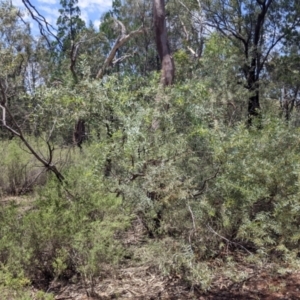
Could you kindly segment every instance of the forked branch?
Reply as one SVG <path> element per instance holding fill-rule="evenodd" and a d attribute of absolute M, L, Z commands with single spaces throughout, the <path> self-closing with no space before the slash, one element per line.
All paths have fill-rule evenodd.
<path fill-rule="evenodd" d="M 126 29 L 123 23 L 117 20 L 114 21 L 121 27 L 121 33 L 115 42 L 109 54 L 105 60 L 96 77 L 96 78 L 101 79 L 104 75 L 105 71 L 107 68 L 113 61 L 116 54 L 117 50 L 129 40 L 135 36 L 143 33 L 145 31 L 144 30 L 143 26 L 139 27 L 138 29 L 133 31 L 128 34 L 126 34 Z"/>

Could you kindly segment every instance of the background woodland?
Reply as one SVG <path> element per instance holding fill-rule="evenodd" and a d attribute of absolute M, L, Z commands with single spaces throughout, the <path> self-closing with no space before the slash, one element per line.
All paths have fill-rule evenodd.
<path fill-rule="evenodd" d="M 113 0 L 111 10 L 102 15 L 100 27 L 96 28 L 81 19 L 77 0 L 62 0 L 57 24 L 49 24 L 28 0 L 23 0 L 24 12 L 7 1 L 0 1 L 0 292 L 8 299 L 31 299 L 26 290 L 30 285 L 40 289 L 39 299 L 52 299 L 52 283 L 56 281 L 83 282 L 89 295 L 95 295 L 94 281 L 105 278 L 123 266 L 149 266 L 159 274 L 182 279 L 189 288 L 196 287 L 203 291 L 209 290 L 221 275 L 235 282 L 243 282 L 251 275 L 236 270 L 243 264 L 258 270 L 269 268 L 280 274 L 299 269 L 300 223 L 300 30 L 300 2 L 295 0 L 152 0 Z M 29 13 L 39 27 L 39 34 L 33 34 L 24 19 L 24 13 Z"/>

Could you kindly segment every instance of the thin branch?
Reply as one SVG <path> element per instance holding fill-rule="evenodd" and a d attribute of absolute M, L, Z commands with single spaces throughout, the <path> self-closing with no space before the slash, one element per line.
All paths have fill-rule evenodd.
<path fill-rule="evenodd" d="M 126 59 L 132 57 L 138 53 L 136 52 L 132 52 L 134 53 L 130 53 L 126 54 L 119 58 L 114 59 L 112 62 L 113 66 L 114 65 L 125 60 Z"/>
<path fill-rule="evenodd" d="M 52 30 L 56 31 L 56 29 L 49 23 L 47 21 L 44 16 L 40 14 L 36 8 L 32 4 L 29 0 L 22 0 L 23 3 L 30 14 L 33 20 L 35 20 L 38 24 L 41 35 L 45 38 L 47 42 L 49 47 L 51 47 L 51 43 L 48 38 L 47 33 L 51 36 L 56 39 L 60 46 L 61 44 L 61 43 L 59 39 L 52 31 Z M 45 29 L 46 27 L 46 31 Z"/>
<path fill-rule="evenodd" d="M 186 27 L 180 17 L 179 18 L 179 19 L 181 23 L 183 30 L 185 34 L 186 38 L 185 37 L 186 42 L 189 42 L 189 34 L 186 28 Z M 196 59 L 198 56 L 198 54 L 189 46 L 187 46 L 187 48 Z"/>
<path fill-rule="evenodd" d="M 193 194 L 193 197 L 197 197 L 201 195 L 206 187 L 206 186 L 208 182 L 209 181 L 216 178 L 220 170 L 220 169 L 219 167 L 215 174 L 208 178 L 204 180 L 204 181 L 201 188 L 200 189 L 197 193 Z"/>
<path fill-rule="evenodd" d="M 194 215 L 192 211 L 189 203 L 187 203 L 188 208 L 191 215 L 193 225 L 193 229 L 195 232 L 196 228 Z"/>
<path fill-rule="evenodd" d="M 55 126 L 57 122 L 56 118 L 53 123 L 53 125 L 50 131 L 47 141 L 47 144 L 50 140 L 52 135 L 55 128 Z"/>
<path fill-rule="evenodd" d="M 45 169 L 42 169 L 35 177 L 35 178 L 31 180 L 32 181 L 26 184 L 26 185 L 22 187 L 19 193 L 22 194 L 24 190 L 28 189 L 27 190 L 31 187 L 29 186 L 33 186 L 33 185 L 38 179 L 45 171 Z"/>
<path fill-rule="evenodd" d="M 245 250 L 248 254 L 253 255 L 253 253 L 251 252 L 242 245 L 236 242 L 231 241 L 218 233 L 208 224 L 207 227 L 210 231 L 219 237 L 227 242 L 238 246 Z"/>
<path fill-rule="evenodd" d="M 4 127 L 5 128 L 16 136 L 18 136 L 30 152 L 31 154 L 35 156 L 37 160 L 41 162 L 44 167 L 48 170 L 53 172 L 56 176 L 58 180 L 62 183 L 64 179 L 64 176 L 60 173 L 56 167 L 52 162 L 53 152 L 54 148 L 50 146 L 49 142 L 48 144 L 49 154 L 49 159 L 48 161 L 46 160 L 40 155 L 36 152 L 24 136 L 22 131 L 12 114 L 6 105 L 1 104 L 0 107 L 4 113 L 3 112 L 4 117 L 7 113 L 11 121 L 16 129 L 14 129 L 6 123 L 6 119 L 1 120 Z M 0 103 L 5 103 L 7 98 L 6 99 L 6 94 L 4 92 L 5 98 L 5 100 Z M 3 92 L 2 85 L 0 85 L 1 91 L 2 96 Z"/>
<path fill-rule="evenodd" d="M 194 215 L 189 203 L 190 202 L 187 202 L 187 206 L 189 211 L 191 215 L 193 226 L 193 230 L 190 232 L 189 237 L 189 242 L 191 245 L 192 240 L 191 242 L 191 238 L 192 234 L 196 232 L 196 227 Z"/>
<path fill-rule="evenodd" d="M 262 61 L 261 63 L 260 61 L 260 65 L 258 69 L 258 73 L 260 73 L 265 64 L 272 49 L 286 36 L 286 34 L 282 34 L 284 35 L 279 36 L 269 48 L 264 56 L 263 60 Z"/>

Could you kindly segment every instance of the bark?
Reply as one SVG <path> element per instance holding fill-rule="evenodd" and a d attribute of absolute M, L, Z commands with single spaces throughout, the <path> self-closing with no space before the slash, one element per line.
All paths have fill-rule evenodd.
<path fill-rule="evenodd" d="M 257 89 L 254 93 L 254 95 L 249 97 L 248 104 L 248 125 L 250 126 L 252 125 L 252 121 L 254 117 L 259 117 L 260 115 L 260 109 L 259 96 L 259 92 Z M 260 125 L 259 126 L 260 128 Z"/>
<path fill-rule="evenodd" d="M 253 118 L 257 117 L 260 115 L 260 111 L 259 90 L 259 74 L 256 74 L 255 69 L 256 71 L 256 59 L 254 59 L 254 66 L 252 66 L 252 70 L 248 71 L 249 72 L 247 78 L 247 87 L 250 93 L 250 95 L 248 101 L 248 125 L 251 126 Z"/>
<path fill-rule="evenodd" d="M 247 79 L 247 84 L 248 88 L 251 93 L 248 103 L 248 125 L 251 126 L 253 117 L 256 117 L 260 115 L 259 86 L 259 76 L 263 66 L 263 62 L 261 60 L 261 56 L 259 52 L 259 48 L 262 36 L 262 33 L 266 16 L 269 8 L 273 0 L 265 0 L 267 1 L 258 2 L 260 5 L 261 11 L 258 15 L 255 26 L 253 41 L 253 49 L 251 54 L 251 64 L 248 70 Z M 245 47 L 245 55 L 247 58 L 250 44 Z"/>
<path fill-rule="evenodd" d="M 78 77 L 76 71 L 76 64 L 80 43 L 82 43 L 82 41 L 81 41 L 77 43 L 76 44 L 73 40 L 72 43 L 70 57 L 70 70 L 72 74 L 74 81 L 77 85 L 78 81 Z"/>
<path fill-rule="evenodd" d="M 281 112 L 281 116 L 284 116 L 285 120 L 288 122 L 290 119 L 291 114 L 295 106 L 296 100 L 298 96 L 299 88 L 300 87 L 296 87 L 294 91 L 293 89 L 293 93 L 289 93 L 285 87 L 282 90 L 282 94 L 280 102 L 280 105 L 282 110 Z"/>
<path fill-rule="evenodd" d="M 165 5 L 164 0 L 153 0 L 153 10 L 154 20 L 155 36 L 157 48 L 158 53 L 161 61 L 162 67 L 161 82 L 164 86 L 171 85 L 174 80 L 175 68 L 173 59 L 171 55 L 168 43 L 167 34 L 166 22 L 165 17 Z"/>
<path fill-rule="evenodd" d="M 82 148 L 82 146 L 81 146 L 83 142 L 86 138 L 85 123 L 85 121 L 81 119 L 79 119 L 76 123 L 74 129 L 73 136 L 73 140 L 74 144 L 78 146 L 81 150 Z"/>

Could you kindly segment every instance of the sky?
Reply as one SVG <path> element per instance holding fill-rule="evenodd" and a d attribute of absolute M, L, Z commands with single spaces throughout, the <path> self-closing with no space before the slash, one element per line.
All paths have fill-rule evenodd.
<path fill-rule="evenodd" d="M 88 26 L 90 19 L 96 28 L 98 28 L 100 24 L 100 18 L 102 14 L 110 9 L 112 4 L 112 0 L 78 0 L 78 5 L 81 11 L 81 17 L 86 23 Z M 31 4 L 38 10 L 40 14 L 44 16 L 49 23 L 55 27 L 56 27 L 56 22 L 59 15 L 58 11 L 61 7 L 60 4 L 60 0 L 30 0 Z M 26 10 L 21 0 L 12 0 L 13 4 L 18 7 L 22 10 Z M 32 21 L 29 15 L 25 15 L 25 20 L 30 22 L 34 32 L 35 26 L 34 21 Z"/>

